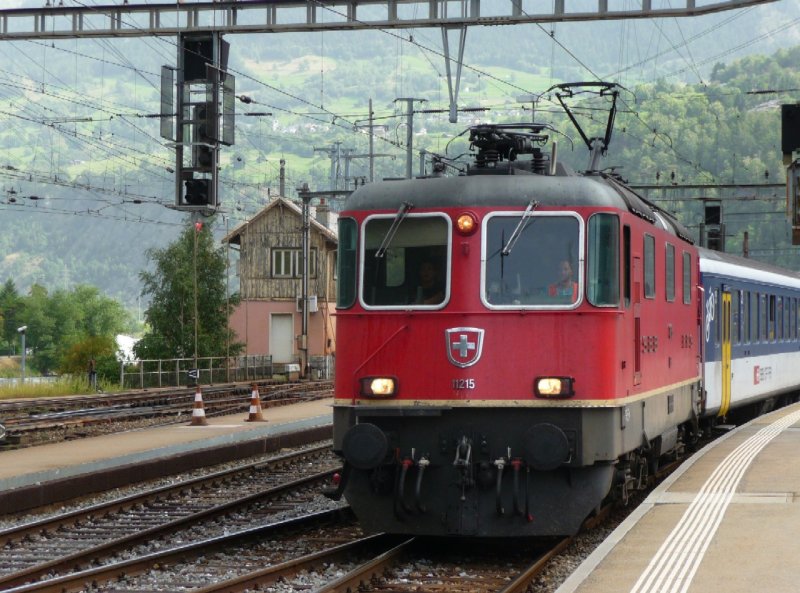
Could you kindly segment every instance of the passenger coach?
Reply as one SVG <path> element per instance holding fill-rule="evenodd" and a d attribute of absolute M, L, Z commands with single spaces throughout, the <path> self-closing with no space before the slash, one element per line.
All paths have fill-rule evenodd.
<path fill-rule="evenodd" d="M 759 414 L 769 411 L 778 403 L 778 396 L 787 395 L 794 396 L 800 381 L 800 341 L 799 337 L 800 275 L 785 269 L 730 255 L 707 250 L 700 250 L 700 267 L 705 299 L 704 310 L 704 340 L 705 346 L 703 371 L 705 389 L 704 414 L 724 417 L 739 408 Z"/>

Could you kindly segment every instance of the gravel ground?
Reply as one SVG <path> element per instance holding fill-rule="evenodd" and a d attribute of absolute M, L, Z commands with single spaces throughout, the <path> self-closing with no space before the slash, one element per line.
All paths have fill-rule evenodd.
<path fill-rule="evenodd" d="M 159 487 L 168 486 L 194 478 L 204 476 L 256 462 L 267 461 L 291 452 L 293 450 L 286 449 L 281 451 L 272 452 L 264 455 L 196 469 L 191 471 L 109 490 L 65 503 L 38 508 L 33 511 L 7 515 L 0 515 L 0 531 L 22 524 L 60 515 L 69 512 L 142 492 Z"/>

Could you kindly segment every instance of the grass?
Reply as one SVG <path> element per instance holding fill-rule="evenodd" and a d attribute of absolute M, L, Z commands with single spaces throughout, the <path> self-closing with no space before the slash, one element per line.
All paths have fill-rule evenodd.
<path fill-rule="evenodd" d="M 0 386 L 0 400 L 23 398 L 38 398 L 57 397 L 67 395 L 84 395 L 91 394 L 93 390 L 89 387 L 88 382 L 85 378 L 69 377 L 61 377 L 58 381 L 50 383 L 28 383 L 4 386 Z M 118 391 L 118 386 L 101 383 L 98 387 L 105 392 Z"/>

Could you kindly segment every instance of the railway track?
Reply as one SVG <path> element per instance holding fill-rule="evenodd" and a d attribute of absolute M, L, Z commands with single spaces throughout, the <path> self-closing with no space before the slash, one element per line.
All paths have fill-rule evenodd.
<path fill-rule="evenodd" d="M 203 593 L 261 590 L 277 592 L 312 591 L 330 593 L 363 590 L 403 593 L 520 592 L 540 590 L 531 585 L 555 557 L 571 544 L 571 539 L 521 544 L 431 541 L 384 536 L 365 537 L 347 508 L 313 511 L 299 518 L 284 518 L 306 509 L 334 468 L 300 477 L 283 474 L 278 485 L 267 484 L 265 475 L 252 481 L 256 491 L 263 489 L 267 504 L 255 502 L 261 495 L 244 493 L 237 475 L 262 472 L 277 475 L 277 466 L 310 467 L 320 462 L 305 455 L 327 455 L 329 443 L 306 451 L 184 482 L 27 525 L 0 533 L 0 590 L 13 587 L 12 591 L 190 591 Z M 10 558 L 41 559 L 54 558 L 47 562 L 35 561 L 27 568 L 7 574 L 5 562 Z M 605 522 L 610 506 L 586 525 L 591 530 Z M 216 500 L 220 492 L 240 492 L 236 501 Z M 197 509 L 207 497 L 215 503 L 209 509 Z M 76 541 L 82 550 L 74 551 Z"/>
<path fill-rule="evenodd" d="M 176 543 L 214 538 L 272 522 L 286 513 L 296 514 L 313 499 L 323 500 L 319 492 L 339 466 L 327 443 L 315 447 L 185 481 L 4 530 L 0 534 L 0 589 L 21 586 L 43 577 L 52 578 L 86 567 L 107 564 L 125 554 L 148 555 L 160 547 L 167 548 Z"/>
<path fill-rule="evenodd" d="M 0 401 L 0 419 L 6 430 L 6 447 L 15 448 L 62 439 L 81 438 L 120 429 L 120 424 L 138 425 L 163 425 L 186 422 L 191 414 L 195 393 L 194 388 L 164 390 L 153 392 L 134 392 L 53 398 Z M 332 396 L 332 384 L 328 381 L 258 385 L 262 407 L 267 408 Z M 203 387 L 204 410 L 209 417 L 247 411 L 251 400 L 251 384 Z"/>
<path fill-rule="evenodd" d="M 491 547 L 491 552 L 482 542 L 444 544 L 414 537 L 352 570 L 342 577 L 317 589 L 315 593 L 343 593 L 365 590 L 376 592 L 409 593 L 440 593 L 444 591 L 451 593 L 521 593 L 527 590 L 530 583 L 550 560 L 570 543 L 570 537 L 551 542 L 521 543 L 510 544 L 506 542 Z"/>

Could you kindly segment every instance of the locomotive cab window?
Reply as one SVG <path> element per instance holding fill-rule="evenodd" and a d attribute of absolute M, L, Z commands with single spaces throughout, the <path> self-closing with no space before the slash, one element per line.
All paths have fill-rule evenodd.
<path fill-rule="evenodd" d="M 355 220 L 351 218 L 339 218 L 338 225 L 338 235 L 339 239 L 337 263 L 337 307 L 346 308 L 352 306 L 356 299 L 357 233 L 357 225 Z"/>
<path fill-rule="evenodd" d="M 364 223 L 361 280 L 361 301 L 366 308 L 440 308 L 445 304 L 449 295 L 450 275 L 449 264 L 451 228 L 449 218 L 438 214 L 433 215 L 411 214 L 402 218 L 394 215 L 369 217 Z"/>
<path fill-rule="evenodd" d="M 619 218 L 615 215 L 602 213 L 591 216 L 588 223 L 588 249 L 587 258 L 588 262 L 587 293 L 589 302 L 597 306 L 617 306 L 619 302 L 620 271 L 619 258 Z"/>
<path fill-rule="evenodd" d="M 485 305 L 494 308 L 573 308 L 580 300 L 584 283 L 581 265 L 583 258 L 583 230 L 580 217 L 576 214 L 528 211 L 500 213 L 489 216 L 484 226 L 483 249 L 482 292 L 481 297 Z M 615 289 L 618 293 L 618 280 Z"/>

